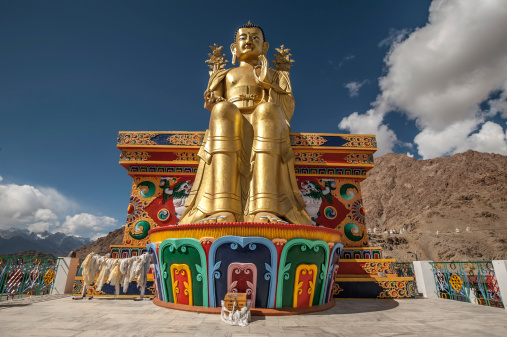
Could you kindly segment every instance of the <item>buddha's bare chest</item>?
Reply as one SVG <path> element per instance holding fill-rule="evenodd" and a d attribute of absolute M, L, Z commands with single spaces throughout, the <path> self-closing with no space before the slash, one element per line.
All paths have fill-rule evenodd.
<path fill-rule="evenodd" d="M 253 72 L 253 68 L 249 67 L 239 67 L 233 69 L 227 73 L 226 78 L 226 92 L 238 86 L 259 86 L 256 80 Z"/>

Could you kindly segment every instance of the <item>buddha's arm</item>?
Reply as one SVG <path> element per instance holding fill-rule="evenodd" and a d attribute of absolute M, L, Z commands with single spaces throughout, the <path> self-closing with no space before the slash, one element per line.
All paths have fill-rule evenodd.
<path fill-rule="evenodd" d="M 224 83 L 222 80 L 216 87 L 213 91 L 207 90 L 205 91 L 204 95 L 205 103 L 204 107 L 209 111 L 211 112 L 216 103 L 218 103 L 226 100 L 224 97 Z"/>

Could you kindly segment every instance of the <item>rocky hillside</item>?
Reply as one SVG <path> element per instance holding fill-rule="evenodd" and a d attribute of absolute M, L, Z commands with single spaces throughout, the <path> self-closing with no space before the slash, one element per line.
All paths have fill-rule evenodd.
<path fill-rule="evenodd" d="M 36 258 L 41 258 L 39 257 L 48 258 L 55 258 L 57 257 L 53 255 L 48 253 L 41 252 L 34 250 L 29 250 L 27 251 L 21 251 L 16 253 L 6 254 L 1 255 L 4 256 L 11 256 L 29 258 L 29 257 Z"/>
<path fill-rule="evenodd" d="M 420 261 L 425 259 L 448 261 L 507 259 L 507 156 L 468 151 L 448 157 L 425 160 L 417 160 L 404 155 L 391 153 L 375 159 L 375 168 L 368 173 L 368 177 L 361 185 L 368 227 L 375 228 L 380 232 L 407 229 L 409 234 L 384 234 L 370 235 L 371 244 L 383 246 L 387 257 L 394 257 L 402 261 L 414 260 L 416 250 Z"/>
<path fill-rule="evenodd" d="M 122 244 L 125 228 L 124 226 L 111 232 L 106 236 L 98 239 L 91 244 L 82 247 L 78 249 L 74 250 L 77 258 L 84 259 L 89 253 L 93 252 L 100 255 L 104 255 L 110 252 L 109 251 L 110 245 L 120 245 Z"/>

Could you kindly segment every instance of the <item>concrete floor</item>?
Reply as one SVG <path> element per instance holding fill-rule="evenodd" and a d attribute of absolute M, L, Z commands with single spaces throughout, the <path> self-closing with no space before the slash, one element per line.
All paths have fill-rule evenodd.
<path fill-rule="evenodd" d="M 289 336 L 293 337 L 304 336 L 451 336 L 507 336 L 507 313 L 505 309 L 492 308 L 448 300 L 434 299 L 394 300 L 350 300 L 338 301 L 335 307 L 327 311 L 308 315 L 288 316 L 253 317 L 250 325 L 246 327 L 232 327 L 221 322 L 219 315 L 198 314 L 165 309 L 155 305 L 150 301 L 116 300 L 111 299 L 73 300 L 68 296 L 56 296 L 52 295 L 5 302 L 0 302 L 0 336 L 158 336 Z"/>

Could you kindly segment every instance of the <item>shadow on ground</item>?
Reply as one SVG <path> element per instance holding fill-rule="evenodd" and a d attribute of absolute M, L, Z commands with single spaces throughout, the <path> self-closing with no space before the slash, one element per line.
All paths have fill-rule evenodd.
<path fill-rule="evenodd" d="M 381 311 L 394 309 L 399 306 L 398 301 L 390 299 L 369 299 L 367 300 L 336 300 L 335 306 L 325 311 L 317 312 L 309 314 L 307 315 L 325 315 L 348 314 L 361 313 Z"/>

